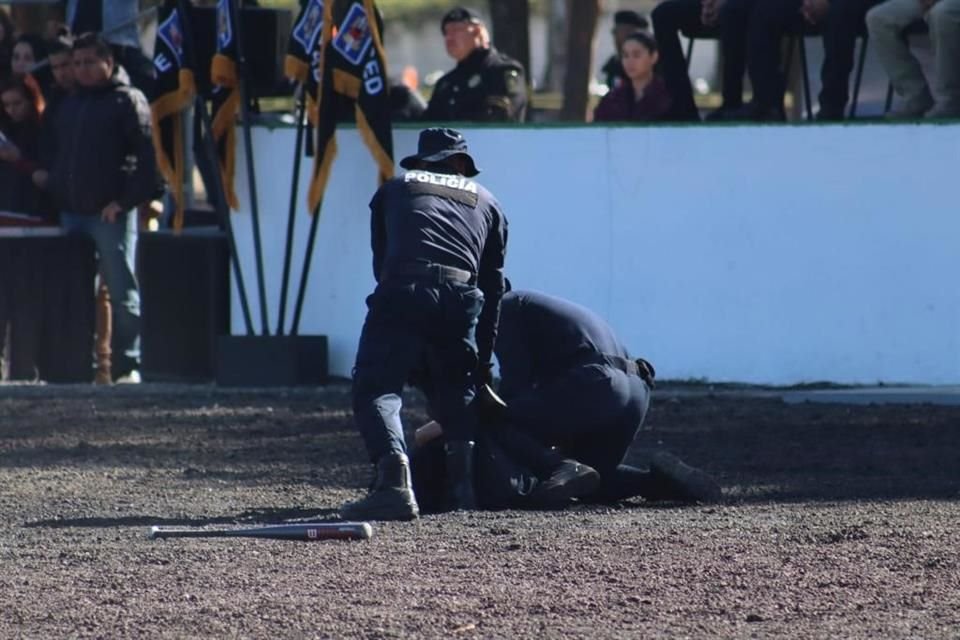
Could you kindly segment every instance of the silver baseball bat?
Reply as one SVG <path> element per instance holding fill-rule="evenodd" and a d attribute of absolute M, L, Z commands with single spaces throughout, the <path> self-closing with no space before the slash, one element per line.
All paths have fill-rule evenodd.
<path fill-rule="evenodd" d="M 335 540 L 366 540 L 371 538 L 373 530 L 368 522 L 344 522 L 342 523 L 299 523 L 237 528 L 190 528 L 151 526 L 148 535 L 149 539 L 183 538 L 211 538 L 224 537 L 261 538 L 306 541 Z"/>

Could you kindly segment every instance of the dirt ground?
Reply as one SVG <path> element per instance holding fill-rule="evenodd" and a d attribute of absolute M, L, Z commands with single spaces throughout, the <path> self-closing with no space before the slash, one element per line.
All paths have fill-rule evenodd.
<path fill-rule="evenodd" d="M 221 637 L 268 638 L 475 638 L 645 637 L 960 638 L 960 540 L 960 408 L 933 407 L 786 405 L 776 398 L 723 394 L 690 396 L 660 389 L 631 458 L 639 463 L 652 446 L 667 449 L 717 475 L 727 498 L 721 505 L 689 506 L 628 502 L 614 508 L 586 506 L 551 512 L 477 512 L 429 516 L 413 523 L 377 523 L 373 539 L 363 542 L 295 542 L 223 539 L 148 540 L 149 525 L 213 525 L 331 519 L 338 504 L 361 495 L 370 473 L 351 423 L 347 388 L 246 391 L 148 384 L 135 388 L 0 386 L 0 638 L 166 638 Z M 414 426 L 425 417 L 413 401 L 406 424 Z"/>

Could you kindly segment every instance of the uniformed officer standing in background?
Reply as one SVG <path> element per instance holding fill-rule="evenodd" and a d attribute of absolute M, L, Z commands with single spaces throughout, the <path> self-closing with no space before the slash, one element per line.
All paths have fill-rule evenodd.
<path fill-rule="evenodd" d="M 460 7 L 449 11 L 442 20 L 442 29 L 447 52 L 457 62 L 457 66 L 437 81 L 423 117 L 425 121 L 487 121 L 524 122 L 527 106 L 527 91 L 525 70 L 519 62 L 499 52 L 491 45 L 488 31 L 477 13 L 472 10 Z"/>
<path fill-rule="evenodd" d="M 503 272 L 508 224 L 495 197 L 472 179 L 479 172 L 459 131 L 434 127 L 421 132 L 417 152 L 399 163 L 408 173 L 385 182 L 370 202 L 375 291 L 367 298 L 368 312 L 360 338 L 353 379 L 353 406 L 355 419 L 377 474 L 368 496 L 343 506 L 339 512 L 345 519 L 404 520 L 416 518 L 420 513 L 412 490 L 409 463 L 400 416 L 402 389 L 412 373 L 427 361 L 427 397 L 432 415 L 445 426 L 447 474 L 455 509 L 473 509 L 476 504 L 473 482 L 473 450 L 477 419 L 472 403 L 478 386 L 492 381 L 492 359 L 504 283 Z"/>

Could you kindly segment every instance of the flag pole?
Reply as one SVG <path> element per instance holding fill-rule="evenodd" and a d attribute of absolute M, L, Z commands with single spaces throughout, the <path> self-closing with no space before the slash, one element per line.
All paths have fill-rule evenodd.
<path fill-rule="evenodd" d="M 202 127 L 201 135 L 208 160 L 216 170 L 212 172 L 215 195 L 215 208 L 227 240 L 247 335 L 254 335 L 253 323 L 246 293 L 246 289 L 240 264 L 227 203 L 216 151 L 212 137 L 212 123 L 203 98 L 198 91 L 194 98 L 194 111 L 200 115 Z M 190 61 L 190 67 L 195 68 L 195 58 L 192 39 L 193 34 L 188 13 L 185 10 L 185 0 L 176 0 L 185 42 L 185 55 Z"/>
<path fill-rule="evenodd" d="M 239 7 L 237 0 L 228 0 L 231 9 L 230 16 L 236 41 L 238 86 L 240 93 L 241 122 L 244 140 L 252 223 L 258 291 L 260 300 L 261 334 L 266 336 L 270 333 L 268 316 L 259 220 L 259 209 L 254 164 L 252 140 L 246 78 L 246 63 L 240 26 Z"/>
<path fill-rule="evenodd" d="M 290 273 L 297 204 L 300 167 L 305 128 L 304 124 L 305 108 L 305 88 L 303 83 L 298 83 L 296 90 L 296 105 L 295 109 L 296 125 L 296 133 L 294 151 L 294 158 L 291 182 L 291 190 L 288 217 L 284 261 L 281 288 L 279 312 L 277 324 L 276 335 L 280 336 L 284 335 L 287 296 Z"/>
<path fill-rule="evenodd" d="M 298 335 L 298 329 L 312 259 L 314 244 L 317 233 L 318 223 L 320 218 L 322 203 L 322 199 L 314 211 L 312 216 L 311 225 L 308 233 L 308 237 L 296 303 L 291 326 L 290 335 L 294 336 Z"/>

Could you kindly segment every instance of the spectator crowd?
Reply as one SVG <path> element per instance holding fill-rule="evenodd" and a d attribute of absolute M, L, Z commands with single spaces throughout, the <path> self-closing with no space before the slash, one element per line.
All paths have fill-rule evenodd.
<path fill-rule="evenodd" d="M 30 216 L 34 224 L 59 224 L 68 232 L 89 236 L 96 248 L 103 299 L 109 301 L 108 319 L 98 322 L 98 340 L 109 342 L 97 351 L 107 358 L 100 382 L 139 382 L 140 306 L 135 261 L 140 209 L 146 208 L 159 189 L 152 136 L 150 111 L 145 92 L 149 92 L 153 64 L 140 50 L 137 22 L 138 2 L 101 2 L 97 0 L 66 0 L 64 24 L 51 24 L 45 37 L 32 33 L 17 33 L 7 13 L 0 10 L 0 202 L 0 211 Z M 0 312 L 0 334 L 6 337 L 8 319 Z M 131 76 L 140 86 L 131 85 Z"/>
<path fill-rule="evenodd" d="M 107 354 L 113 354 L 104 381 L 139 378 L 139 294 L 134 265 L 139 221 L 159 189 L 148 104 L 155 75 L 153 64 L 139 48 L 138 1 L 64 0 L 62 24 L 51 24 L 44 35 L 18 32 L 6 11 L 0 10 L 0 211 L 27 214 L 92 238 L 97 246 L 104 299 L 109 299 L 113 325 Z M 660 0 L 648 18 L 630 9 L 615 12 L 613 35 L 617 53 L 600 68 L 608 88 L 591 115 L 596 122 L 669 121 L 784 121 L 788 71 L 782 52 L 791 38 L 817 36 L 823 39 L 824 52 L 817 118 L 832 122 L 847 117 L 857 40 L 866 39 L 900 99 L 890 118 L 960 118 L 960 0 Z M 443 15 L 439 32 L 453 68 L 436 82 L 428 101 L 417 94 L 415 74 L 390 88 L 394 120 L 524 122 L 528 113 L 529 75 L 521 63 L 497 49 L 479 12 L 459 6 Z M 722 64 L 722 105 L 704 115 L 696 103 L 683 38 L 718 40 Z M 929 32 L 935 63 L 929 82 L 906 34 L 921 30 Z M 0 303 L 0 331 L 5 323 Z"/>

